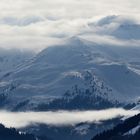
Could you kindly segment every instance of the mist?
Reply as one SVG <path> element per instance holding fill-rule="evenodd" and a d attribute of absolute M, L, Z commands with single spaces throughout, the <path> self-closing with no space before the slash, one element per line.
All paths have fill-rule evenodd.
<path fill-rule="evenodd" d="M 67 125 L 67 126 L 71 125 L 75 125 L 79 123 L 85 122 L 92 123 L 98 123 L 102 121 L 104 121 L 112 119 L 119 117 L 129 117 L 134 115 L 140 113 L 140 111 L 136 110 L 127 110 L 120 108 L 111 108 L 113 109 L 109 109 L 97 111 L 98 110 L 90 111 L 58 111 L 54 112 L 50 111 L 46 112 L 16 112 L 0 111 L 0 123 L 4 124 L 6 127 L 10 127 L 21 128 L 28 126 L 32 124 L 36 124 L 39 123 L 48 125 L 59 126 L 63 126 Z"/>

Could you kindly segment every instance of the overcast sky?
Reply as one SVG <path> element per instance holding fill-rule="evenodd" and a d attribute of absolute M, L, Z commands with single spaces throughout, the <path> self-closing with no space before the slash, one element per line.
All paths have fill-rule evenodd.
<path fill-rule="evenodd" d="M 71 36 L 76 34 L 80 31 L 86 29 L 89 22 L 94 21 L 102 17 L 110 15 L 122 15 L 126 17 L 134 17 L 139 20 L 140 6 L 140 0 L 0 0 L 0 47 L 25 47 L 29 48 L 36 47 L 38 48 L 43 47 L 55 42 L 56 43 L 60 37 Z"/>
<path fill-rule="evenodd" d="M 140 1 L 138 0 L 2 0 L 0 1 L 0 5 L 1 13 L 0 11 L 1 16 L 14 16 L 18 17 L 25 16 L 39 16 L 57 18 L 73 18 L 71 17 L 78 18 L 82 18 L 98 16 L 113 14 L 116 14 L 139 15 L 140 11 Z"/>

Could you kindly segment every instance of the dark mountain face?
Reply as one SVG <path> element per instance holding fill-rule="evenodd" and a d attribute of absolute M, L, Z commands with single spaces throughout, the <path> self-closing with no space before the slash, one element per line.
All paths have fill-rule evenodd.
<path fill-rule="evenodd" d="M 36 140 L 36 139 L 33 135 L 29 134 L 19 133 L 16 129 L 12 128 L 8 128 L 4 127 L 1 123 L 0 125 L 0 140 Z"/>
<path fill-rule="evenodd" d="M 4 125 L 0 124 L 0 140 L 53 140 L 51 139 L 46 136 L 35 136 L 31 134 L 25 133 L 20 132 L 14 128 L 6 128 Z"/>
<path fill-rule="evenodd" d="M 107 130 L 102 133 L 95 136 L 92 140 L 139 140 L 140 136 L 140 114 L 139 114 L 135 116 L 131 118 L 130 118 L 119 124 L 117 126 L 110 130 Z"/>
<path fill-rule="evenodd" d="M 113 126 L 118 124 L 120 121 L 120 119 L 118 118 L 110 120 L 106 121 L 105 121 L 99 124 L 95 123 L 90 124 L 85 122 L 86 123 L 80 123 L 76 125 L 59 126 L 55 126 L 40 124 L 33 125 L 23 129 L 20 131 L 26 131 L 31 133 L 35 135 L 41 135 L 46 136 L 52 139 L 53 140 L 58 140 L 56 139 L 63 140 L 90 140 L 93 136 L 94 135 L 103 131 L 103 130 L 112 128 Z"/>

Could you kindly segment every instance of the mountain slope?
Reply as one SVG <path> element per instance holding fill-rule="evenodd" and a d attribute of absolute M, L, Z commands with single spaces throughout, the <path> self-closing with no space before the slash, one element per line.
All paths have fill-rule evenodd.
<path fill-rule="evenodd" d="M 5 128 L 4 126 L 0 124 L 0 139 L 3 140 L 20 140 L 18 139 L 23 140 L 36 140 L 36 139 L 33 135 L 29 134 L 19 133 L 16 129 L 12 128 L 8 129 L 10 128 Z"/>
<path fill-rule="evenodd" d="M 135 67 L 133 67 L 133 63 L 137 63 L 139 60 L 139 48 L 126 47 L 126 48 L 118 46 L 113 47 L 111 46 L 102 46 L 92 42 L 82 39 L 75 37 L 73 37 L 65 41 L 65 43 L 57 46 L 53 46 L 45 49 L 32 59 L 23 66 L 17 67 L 12 73 L 8 73 L 4 75 L 2 79 L 0 88 L 2 96 L 7 95 L 8 97 L 6 106 L 11 103 L 10 107 L 16 109 L 21 107 L 21 105 L 23 109 L 31 109 L 35 108 L 39 105 L 43 104 L 50 104 L 50 102 L 54 101 L 54 103 L 63 101 L 68 105 L 74 99 L 78 97 L 78 101 L 82 98 L 91 99 L 92 103 L 96 102 L 96 98 L 100 99 L 100 106 L 103 102 L 110 105 L 106 107 L 110 107 L 114 105 L 118 106 L 122 102 L 126 102 L 126 97 L 128 102 L 135 101 L 139 97 L 140 85 L 140 75 L 131 69 Z M 131 59 L 133 55 L 135 57 L 132 59 Z M 93 107 L 94 110 L 97 107 Z M 123 54 L 123 57 L 120 56 Z M 133 48 L 133 52 L 131 51 Z"/>
<path fill-rule="evenodd" d="M 112 15 L 110 16 L 109 16 L 102 18 L 98 21 L 95 23 L 93 23 L 89 24 L 90 27 L 95 28 L 96 32 L 97 33 L 101 35 L 109 35 L 122 40 L 139 40 L 140 38 L 140 25 L 135 19 L 127 17 L 121 16 Z"/>
<path fill-rule="evenodd" d="M 25 50 L 23 49 L 24 50 L 16 49 L 8 49 L 0 48 L 0 75 L 1 77 L 4 73 L 8 72 L 7 73 L 12 71 L 14 69 L 28 60 L 34 56 L 36 54 L 32 51 Z"/>
<path fill-rule="evenodd" d="M 118 140 L 116 139 L 123 140 L 139 140 L 140 136 L 140 114 L 139 114 L 135 116 L 126 120 L 112 129 L 110 130 L 104 131 L 104 132 L 100 134 L 95 136 L 92 140 L 105 140 L 103 139 L 112 140 Z"/>

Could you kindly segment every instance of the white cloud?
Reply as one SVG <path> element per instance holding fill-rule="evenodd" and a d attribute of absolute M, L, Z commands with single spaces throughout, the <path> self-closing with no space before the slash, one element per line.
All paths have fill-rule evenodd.
<path fill-rule="evenodd" d="M 43 48 L 53 44 L 58 44 L 56 43 L 62 39 L 60 38 L 63 38 L 75 35 L 82 31 L 85 28 L 87 20 L 77 19 L 72 22 L 69 20 L 64 19 L 58 20 L 54 20 L 56 21 L 46 19 L 46 20 L 30 23 L 32 22 L 28 23 L 30 24 L 23 26 L 17 24 L 21 22 L 19 22 L 11 25 L 7 24 L 0 24 L 0 46 L 3 47 L 12 47 L 39 48 Z"/>
<path fill-rule="evenodd" d="M 119 108 L 117 109 L 113 108 L 115 109 L 111 109 L 96 111 L 64 111 L 50 112 L 52 111 L 46 112 L 12 112 L 0 111 L 0 119 L 1 123 L 2 123 L 8 127 L 13 127 L 18 128 L 25 127 L 31 124 L 37 123 L 41 123 L 49 125 L 61 126 L 66 125 L 74 125 L 83 122 L 94 123 L 92 122 L 96 123 L 107 120 L 112 119 L 118 117 L 129 116 L 129 117 L 139 113 L 139 111 L 135 110 L 126 110 Z"/>
<path fill-rule="evenodd" d="M 140 45 L 140 40 L 133 40 L 135 39 L 130 40 L 126 40 L 118 39 L 112 36 L 106 35 L 89 34 L 83 34 L 85 35 L 81 35 L 80 37 L 89 41 L 102 45 L 109 45 L 116 46 L 133 47 L 131 46 L 135 47 L 139 47 Z"/>
<path fill-rule="evenodd" d="M 33 15 L 48 16 L 63 17 L 67 18 L 74 17 L 87 17 L 112 14 L 133 14 L 138 15 L 140 11 L 140 2 L 136 0 L 111 0 L 95 0 L 97 1 L 89 0 L 50 0 L 25 0 L 1 0 L 0 9 L 4 11 L 3 14 L 1 11 L 1 15 L 5 16 L 6 15 L 10 15 L 19 17 L 20 16 Z"/>
<path fill-rule="evenodd" d="M 93 22 L 101 17 L 108 15 L 123 15 L 127 17 L 132 16 L 139 20 L 140 6 L 140 2 L 136 0 L 96 0 L 56 0 L 1 0 L 0 3 L 0 46 L 5 47 L 11 47 L 42 48 L 46 47 L 57 42 L 56 40 L 62 40 L 59 38 L 67 37 L 83 33 L 89 31 L 88 23 Z"/>

